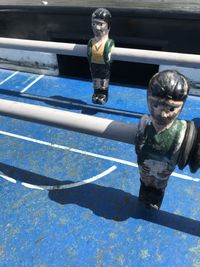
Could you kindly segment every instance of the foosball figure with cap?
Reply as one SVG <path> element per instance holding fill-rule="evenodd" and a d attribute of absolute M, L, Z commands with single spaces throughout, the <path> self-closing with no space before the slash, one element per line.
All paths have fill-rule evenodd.
<path fill-rule="evenodd" d="M 111 39 L 109 39 L 109 33 L 111 25 L 111 16 L 110 12 L 106 9 L 102 8 L 99 8 L 93 12 L 91 21 L 92 25 L 92 29 L 94 34 L 94 38 L 90 39 L 88 43 L 87 52 L 91 75 L 93 81 L 94 93 L 92 97 L 92 102 L 96 104 L 103 104 L 107 102 L 108 98 L 108 93 L 110 76 L 111 58 L 111 51 L 114 46 L 114 41 Z"/>

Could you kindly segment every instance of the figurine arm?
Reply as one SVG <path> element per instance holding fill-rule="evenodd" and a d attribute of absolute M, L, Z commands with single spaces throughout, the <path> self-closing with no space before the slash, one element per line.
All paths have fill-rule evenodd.
<path fill-rule="evenodd" d="M 200 127 L 196 126 L 193 120 L 191 121 L 187 121 L 187 128 L 185 134 L 184 139 L 181 146 L 177 164 L 180 170 L 183 170 L 187 164 L 189 167 L 191 172 L 193 173 L 197 172 L 200 167 Z"/>
<path fill-rule="evenodd" d="M 92 40 L 91 38 L 88 42 L 87 49 L 87 53 L 88 61 L 91 62 L 92 50 Z"/>
<path fill-rule="evenodd" d="M 112 39 L 108 39 L 108 42 L 107 40 L 104 53 L 104 57 L 105 63 L 110 63 L 111 59 L 111 55 L 112 49 L 115 45 L 113 40 Z"/>
<path fill-rule="evenodd" d="M 135 139 L 135 149 L 137 156 L 140 152 L 142 147 L 143 147 L 144 143 L 147 138 L 146 132 L 145 130 L 147 125 L 149 125 L 151 121 L 150 120 L 150 119 L 149 115 L 146 115 L 142 116 L 142 117 L 139 122 L 138 127 L 137 133 Z"/>

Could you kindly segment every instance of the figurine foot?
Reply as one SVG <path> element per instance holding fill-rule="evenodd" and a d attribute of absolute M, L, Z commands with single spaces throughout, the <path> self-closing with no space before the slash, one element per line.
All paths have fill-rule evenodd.
<path fill-rule="evenodd" d="M 100 104 L 101 105 L 106 103 L 108 99 L 108 95 L 104 94 L 100 94 L 94 93 L 92 97 L 92 102 L 95 104 Z"/>
<path fill-rule="evenodd" d="M 145 186 L 143 182 L 141 182 L 141 184 L 139 194 L 139 201 L 147 208 L 153 209 L 155 210 L 159 210 L 161 206 L 164 195 L 164 190 L 160 189 L 157 189 L 149 186 Z"/>
<path fill-rule="evenodd" d="M 159 207 L 158 206 L 154 204 L 155 205 L 151 204 L 150 203 L 149 208 L 156 210 L 159 210 Z"/>

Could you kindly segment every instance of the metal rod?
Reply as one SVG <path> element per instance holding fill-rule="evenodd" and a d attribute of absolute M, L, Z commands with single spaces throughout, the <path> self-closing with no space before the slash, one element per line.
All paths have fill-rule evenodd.
<path fill-rule="evenodd" d="M 144 63 L 150 64 L 175 65 L 179 66 L 196 68 L 200 68 L 200 55 L 179 53 L 148 50 L 132 49 L 115 47 L 112 51 L 112 59 L 115 60 Z M 27 40 L 23 39 L 7 38 L 0 38 L 0 48 L 8 48 L 24 50 L 45 52 L 59 54 L 86 57 L 87 55 L 87 46 L 85 45 L 67 43 L 63 43 L 44 41 Z"/>
<path fill-rule="evenodd" d="M 135 137 L 137 130 L 137 124 L 130 124 L 118 121 L 90 116 L 56 109 L 28 104 L 23 103 L 14 101 L 0 99 L 0 115 L 2 115 L 10 117 L 27 121 L 34 122 L 42 124 L 78 132 L 96 136 L 109 139 L 118 141 L 130 144 L 134 144 Z"/>

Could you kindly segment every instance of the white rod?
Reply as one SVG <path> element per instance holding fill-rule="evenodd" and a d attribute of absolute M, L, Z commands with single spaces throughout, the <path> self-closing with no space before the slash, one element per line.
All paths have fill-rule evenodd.
<path fill-rule="evenodd" d="M 70 43 L 51 42 L 49 41 L 39 41 L 22 39 L 8 38 L 0 38 L 0 48 L 7 48 L 32 51 L 37 51 L 51 53 L 67 55 L 79 56 L 86 57 L 87 48 L 86 45 L 82 45 Z"/>
<path fill-rule="evenodd" d="M 131 144 L 134 144 L 135 137 L 137 130 L 137 125 L 106 119 L 71 112 L 45 107 L 13 101 L 0 99 L 0 115 L 2 115 L 27 121 L 34 122 L 51 126 L 78 132 L 92 135 L 113 140 L 114 140 Z"/>
<path fill-rule="evenodd" d="M 175 65 L 179 66 L 196 68 L 200 68 L 200 55 L 179 53 L 148 50 L 133 49 L 114 47 L 112 53 L 112 59 L 115 60 L 134 62 L 163 65 Z M 45 52 L 59 54 L 86 57 L 87 51 L 87 46 L 85 45 L 67 43 L 63 43 L 44 41 L 27 40 L 23 39 L 5 38 L 0 38 L 0 48 L 8 48 L 24 50 Z"/>

